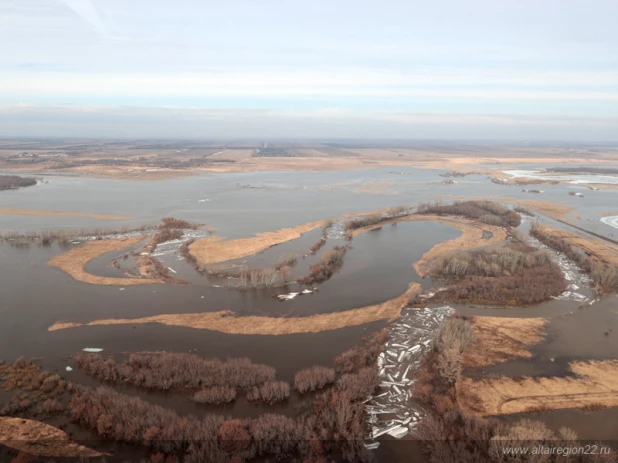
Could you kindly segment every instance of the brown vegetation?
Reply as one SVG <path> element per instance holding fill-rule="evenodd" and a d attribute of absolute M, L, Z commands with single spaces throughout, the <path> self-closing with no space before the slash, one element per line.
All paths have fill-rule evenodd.
<path fill-rule="evenodd" d="M 287 399 L 289 397 L 290 387 L 288 383 L 281 381 L 276 381 L 270 380 L 258 386 L 255 386 L 248 390 L 246 396 L 248 401 L 261 401 L 270 404 Z"/>
<path fill-rule="evenodd" d="M 87 229 L 85 228 L 70 230 L 55 230 L 35 231 L 23 233 L 21 232 L 8 232 L 1 235 L 0 239 L 14 243 L 22 243 L 37 242 L 43 245 L 48 245 L 54 242 L 58 242 L 62 244 L 67 244 L 72 241 L 79 240 L 86 238 L 92 238 L 101 239 L 106 236 L 123 235 L 141 232 L 148 232 L 156 227 L 152 225 L 144 225 L 137 227 L 103 228 L 100 227 Z"/>
<path fill-rule="evenodd" d="M 17 188 L 36 185 L 37 181 L 35 178 L 29 177 L 22 177 L 14 175 L 0 175 L 0 190 L 19 189 Z"/>
<path fill-rule="evenodd" d="M 501 197 L 500 200 L 511 203 L 518 204 L 540 213 L 549 217 L 561 219 L 565 218 L 568 213 L 572 212 L 575 208 L 561 204 L 549 201 L 537 200 L 529 200 L 517 199 L 505 197 Z"/>
<path fill-rule="evenodd" d="M 336 246 L 331 250 L 327 251 L 322 254 L 320 258 L 320 263 L 311 265 L 309 275 L 298 281 L 302 284 L 310 285 L 324 282 L 331 278 L 335 272 L 339 270 L 343 264 L 343 258 L 348 248 L 344 246 Z"/>
<path fill-rule="evenodd" d="M 454 316 L 446 319 L 434 337 L 433 349 L 422 361 L 420 373 L 415 388 L 416 395 L 430 404 L 435 412 L 422 420 L 418 428 L 418 435 L 431 463 L 485 462 L 514 461 L 560 461 L 546 455 L 534 456 L 532 460 L 527 457 L 521 459 L 502 453 L 504 446 L 525 446 L 529 448 L 540 445 L 561 446 L 577 439 L 576 433 L 569 428 L 562 428 L 556 433 L 551 432 L 543 423 L 526 420 L 522 420 L 511 425 L 494 420 L 467 414 L 471 407 L 481 407 L 484 401 L 494 403 L 496 396 L 500 401 L 501 394 L 485 383 L 493 380 L 474 381 L 461 376 L 461 367 L 465 360 L 461 355 L 480 342 L 484 342 L 477 329 L 473 338 L 469 318 Z M 540 400 L 524 409 L 517 410 L 527 412 L 548 409 Z M 572 456 L 570 461 L 588 461 L 586 457 Z M 503 378 L 513 384 L 519 384 L 519 379 Z M 531 383 L 529 388 L 532 392 L 535 380 L 527 378 Z M 459 408 L 462 398 L 466 401 L 463 410 Z M 568 382 L 567 378 L 556 378 Z"/>
<path fill-rule="evenodd" d="M 167 455 L 184 455 L 183 461 L 196 462 L 206 461 L 213 462 L 241 461 L 255 458 L 273 456 L 278 458 L 299 457 L 308 462 L 322 462 L 326 455 L 339 455 L 347 461 L 367 461 L 370 456 L 363 444 L 367 432 L 365 408 L 362 401 L 374 392 L 378 380 L 376 362 L 379 351 L 371 347 L 369 356 L 362 344 L 353 350 L 363 353 L 348 372 L 330 389 L 315 396 L 313 403 L 302 415 L 295 419 L 268 413 L 252 420 L 229 419 L 209 414 L 202 420 L 192 417 L 180 417 L 172 411 L 137 398 L 123 395 L 103 386 L 95 390 L 77 386 L 68 407 L 71 420 L 105 438 L 146 446 L 161 454 L 161 460 Z M 290 387 L 284 383 L 268 382 L 264 388 L 250 391 L 249 398 L 269 401 L 287 396 Z"/>
<path fill-rule="evenodd" d="M 0 444 L 26 453 L 30 455 L 49 457 L 82 458 L 103 457 L 101 453 L 73 442 L 66 433 L 59 429 L 41 422 L 27 419 L 6 417 L 0 416 Z"/>
<path fill-rule="evenodd" d="M 430 268 L 430 273 L 433 279 L 450 283 L 446 289 L 435 294 L 432 300 L 445 301 L 462 301 L 483 304 L 520 305 L 544 301 L 565 291 L 567 285 L 561 270 L 552 260 L 547 251 L 540 251 L 521 243 L 501 247 L 476 251 L 452 253 L 438 258 Z"/>
<path fill-rule="evenodd" d="M 152 389 L 165 390 L 193 390 L 223 386 L 231 388 L 249 388 L 275 379 L 275 370 L 271 367 L 260 364 L 255 364 L 246 358 L 237 358 L 224 361 L 217 359 L 204 359 L 193 354 L 183 353 L 149 353 L 132 353 L 123 363 L 118 363 L 111 357 L 106 358 L 99 354 L 78 354 L 73 357 L 77 366 L 83 369 L 85 373 L 103 380 L 119 384 L 132 384 L 136 386 Z"/>
<path fill-rule="evenodd" d="M 433 406 L 439 414 L 456 408 L 456 385 L 459 381 L 462 367 L 462 353 L 468 345 L 472 343 L 474 336 L 471 323 L 466 317 L 452 316 L 445 319 L 439 328 L 434 334 L 432 349 L 422 360 L 419 376 L 414 388 L 415 394 L 420 398 Z"/>
<path fill-rule="evenodd" d="M 364 216 L 351 219 L 344 222 L 344 229 L 347 231 L 373 226 L 383 222 L 389 221 L 397 218 L 404 217 L 410 214 L 410 209 L 408 206 L 400 205 L 386 210 L 385 213 L 377 211 Z"/>
<path fill-rule="evenodd" d="M 439 203 L 421 203 L 418 207 L 418 213 L 423 214 L 449 215 L 454 216 L 462 216 L 474 220 L 478 220 L 486 224 L 504 227 L 515 227 L 519 226 L 521 222 L 521 218 L 518 213 L 512 211 L 504 205 L 489 201 L 479 200 L 472 200 L 470 201 L 457 201 L 452 204 L 446 205 Z"/>
<path fill-rule="evenodd" d="M 4 364 L 0 361 L 0 376 L 2 389 L 6 391 L 14 391 L 18 390 L 27 391 L 27 395 L 19 394 L 15 395 L 7 402 L 0 406 L 0 415 L 14 415 L 27 412 L 33 416 L 53 414 L 63 409 L 63 406 L 56 401 L 70 386 L 58 376 L 45 371 L 41 371 L 33 361 L 19 358 L 12 364 Z"/>
<path fill-rule="evenodd" d="M 189 251 L 200 262 L 204 264 L 218 263 L 241 258 L 252 255 L 276 245 L 299 237 L 304 233 L 314 229 L 322 225 L 323 221 L 317 221 L 289 228 L 286 228 L 273 232 L 262 233 L 252 238 L 241 239 L 225 241 L 216 237 L 211 237 L 194 241 L 189 247 Z"/>
<path fill-rule="evenodd" d="M 551 409 L 574 408 L 584 408 L 594 404 L 601 404 L 605 406 L 618 406 L 618 361 L 608 360 L 606 361 L 574 362 L 570 364 L 570 369 L 576 377 L 535 377 L 512 378 L 506 377 L 475 379 L 465 377 L 461 379 L 458 394 L 459 403 L 463 409 L 470 413 L 481 415 L 520 413 L 538 407 L 543 407 Z"/>
<path fill-rule="evenodd" d="M 160 282 L 180 284 L 187 284 L 186 281 L 177 279 L 170 275 L 169 268 L 165 266 L 158 260 L 150 256 L 146 255 L 137 257 L 137 263 L 140 275 Z"/>
<path fill-rule="evenodd" d="M 170 326 L 180 326 L 217 331 L 232 334 L 279 335 L 301 333 L 313 333 L 338 329 L 350 326 L 356 326 L 380 320 L 390 320 L 396 318 L 408 303 L 409 299 L 415 297 L 422 288 L 417 284 L 412 284 L 406 292 L 397 298 L 376 305 L 334 313 L 320 314 L 304 317 L 289 317 L 237 316 L 229 311 L 210 312 L 186 314 L 166 314 L 134 319 L 109 319 L 97 320 L 82 324 L 69 322 L 58 322 L 48 328 L 48 331 L 87 326 L 126 324 L 159 323 Z"/>
<path fill-rule="evenodd" d="M 333 383 L 335 379 L 335 371 L 334 369 L 321 366 L 314 366 L 299 371 L 295 374 L 294 381 L 294 387 L 298 392 L 303 393 L 310 391 L 312 392 L 322 388 L 329 384 Z"/>
<path fill-rule="evenodd" d="M 89 241 L 51 259 L 47 265 L 58 268 L 65 272 L 78 281 L 92 284 L 105 285 L 120 285 L 124 286 L 146 284 L 158 283 L 158 280 L 133 277 L 123 278 L 104 277 L 91 274 L 84 271 L 85 267 L 90 261 L 107 253 L 124 249 L 136 245 L 145 238 L 141 236 L 136 237 Z"/>
<path fill-rule="evenodd" d="M 474 332 L 474 340 L 464 351 L 462 355 L 462 368 L 473 368 L 482 367 L 515 359 L 532 358 L 530 347 L 544 340 L 544 330 L 548 320 L 544 318 L 516 318 L 476 316 L 471 318 L 472 325 Z"/>
<path fill-rule="evenodd" d="M 533 224 L 530 234 L 551 248 L 566 255 L 570 259 L 574 261 L 582 271 L 588 274 L 594 283 L 598 292 L 605 293 L 618 290 L 618 266 L 615 262 L 616 257 L 607 252 L 607 246 L 596 245 L 594 241 L 585 239 L 563 231 L 544 226 Z M 616 249 L 610 246 L 615 253 Z"/>
<path fill-rule="evenodd" d="M 180 239 L 183 235 L 185 230 L 189 229 L 194 230 L 198 228 L 198 225 L 184 220 L 171 217 L 162 218 L 162 224 L 159 226 L 158 231 L 151 239 L 151 253 L 156 249 L 157 245 L 165 242 Z"/>
<path fill-rule="evenodd" d="M 299 255 L 297 254 L 285 254 L 287 255 L 280 256 L 275 264 L 274 268 L 277 270 L 280 270 L 285 267 L 293 267 L 297 262 Z"/>
<path fill-rule="evenodd" d="M 201 403 L 215 404 L 228 403 L 234 401 L 237 395 L 237 391 L 234 387 L 226 386 L 214 386 L 206 388 L 197 391 L 192 397 L 193 402 Z"/>
<path fill-rule="evenodd" d="M 199 271 L 208 273 L 210 275 L 225 279 L 234 279 L 233 285 L 237 288 L 249 289 L 275 287 L 283 284 L 288 281 L 291 268 L 286 266 L 279 269 L 273 268 L 248 268 L 243 266 L 239 269 L 227 269 L 217 265 L 209 265 L 205 266 L 199 266 Z"/>
<path fill-rule="evenodd" d="M 355 346 L 336 357 L 334 361 L 338 369 L 345 373 L 349 373 L 353 371 L 358 371 L 364 368 L 372 366 L 383 349 L 385 344 L 388 339 L 388 329 L 383 329 L 363 339 L 363 343 Z"/>
<path fill-rule="evenodd" d="M 571 428 L 562 427 L 556 432 L 551 431 L 543 422 L 523 419 L 511 424 L 504 423 L 497 420 L 470 416 L 456 408 L 443 413 L 426 417 L 419 426 L 419 435 L 431 463 L 457 463 L 464 462 L 485 463 L 508 462 L 531 462 L 540 463 L 561 462 L 582 463 L 592 461 L 600 463 L 609 463 L 615 460 L 611 454 L 597 454 L 591 459 L 589 455 L 583 453 L 570 455 L 555 453 L 550 455 L 542 452 L 532 453 L 540 448 L 551 449 L 573 449 L 577 444 L 578 436 Z M 528 448 L 528 455 L 504 454 L 504 448 Z"/>

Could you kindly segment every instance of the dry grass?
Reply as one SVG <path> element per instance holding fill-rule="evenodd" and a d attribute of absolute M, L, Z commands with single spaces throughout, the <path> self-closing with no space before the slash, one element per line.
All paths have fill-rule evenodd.
<path fill-rule="evenodd" d="M 548 321 L 544 318 L 510 318 L 477 316 L 472 318 L 474 333 L 474 342 L 462 353 L 462 368 L 473 368 L 482 367 L 515 359 L 532 357 L 529 347 L 540 342 L 544 339 L 544 328 Z"/>
<path fill-rule="evenodd" d="M 145 238 L 141 236 L 134 237 L 104 240 L 97 240 L 87 242 L 51 259 L 47 265 L 58 268 L 65 272 L 78 281 L 92 284 L 105 285 L 123 285 L 121 286 L 158 283 L 156 279 L 149 279 L 133 277 L 123 278 L 104 277 L 95 275 L 85 272 L 85 266 L 92 260 L 110 252 L 117 251 L 136 245 Z"/>
<path fill-rule="evenodd" d="M 66 433 L 59 429 L 41 422 L 18 418 L 0 417 L 0 444 L 26 453 L 31 455 L 49 457 L 58 457 L 87 458 L 103 456 L 103 454 L 91 449 L 73 442 Z"/>
<path fill-rule="evenodd" d="M 550 233 L 555 236 L 566 241 L 574 247 L 580 249 L 589 254 L 591 254 L 600 260 L 614 265 L 618 265 L 618 246 L 608 242 L 589 236 L 583 236 L 568 232 L 564 230 L 544 225 L 540 225 L 539 227 L 542 231 Z"/>
<path fill-rule="evenodd" d="M 218 237 L 210 237 L 194 241 L 189 247 L 191 254 L 197 258 L 200 263 L 207 264 L 218 263 L 245 257 L 252 255 L 276 245 L 298 238 L 304 233 L 319 227 L 323 226 L 323 221 L 317 221 L 282 229 L 272 232 L 259 233 L 256 237 L 233 240 L 223 240 Z"/>
<path fill-rule="evenodd" d="M 422 288 L 417 284 L 411 284 L 408 290 L 397 298 L 376 305 L 339 312 L 292 318 L 253 316 L 235 316 L 232 312 L 226 311 L 185 314 L 166 314 L 134 319 L 110 319 L 96 320 L 85 324 L 66 322 L 58 322 L 47 329 L 52 331 L 83 326 L 114 325 L 131 324 L 158 323 L 170 326 L 178 326 L 210 330 L 230 334 L 265 335 L 281 335 L 303 333 L 314 333 L 361 325 L 380 320 L 390 320 L 396 318 L 407 304 L 409 299 L 418 294 Z"/>
<path fill-rule="evenodd" d="M 555 203 L 550 201 L 536 200 L 527 200 L 504 197 L 499 197 L 500 200 L 516 204 L 522 205 L 549 217 L 565 219 L 568 214 L 576 209 L 563 204 Z"/>
<path fill-rule="evenodd" d="M 131 218 L 131 217 L 119 215 L 99 214 L 75 212 L 46 211 L 44 210 L 35 210 L 17 209 L 4 207 L 0 209 L 0 214 L 11 215 L 37 215 L 60 216 L 84 217 L 102 220 L 126 220 Z"/>
<path fill-rule="evenodd" d="M 504 377 L 475 380 L 470 378 L 461 378 L 458 390 L 458 400 L 463 410 L 476 415 L 490 415 L 519 413 L 531 410 L 551 410 L 569 408 L 586 408 L 604 406 L 618 406 L 618 361 L 614 360 L 604 361 L 574 362 L 569 365 L 575 377 L 510 378 Z"/>

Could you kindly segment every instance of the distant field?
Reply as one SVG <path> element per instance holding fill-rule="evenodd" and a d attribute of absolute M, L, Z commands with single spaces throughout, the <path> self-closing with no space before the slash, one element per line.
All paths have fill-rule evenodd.
<path fill-rule="evenodd" d="M 607 165 L 618 164 L 618 146 L 542 145 L 456 142 L 345 142 L 282 142 L 242 141 L 98 141 L 0 141 L 0 169 L 18 172 L 35 172 L 44 171 L 76 173 L 101 177 L 154 180 L 187 175 L 197 171 L 236 172 L 263 171 L 318 171 L 363 169 L 388 166 L 447 169 L 463 172 L 478 171 L 488 172 L 500 170 L 516 164 L 556 164 L 585 165 L 584 171 L 612 171 Z"/>

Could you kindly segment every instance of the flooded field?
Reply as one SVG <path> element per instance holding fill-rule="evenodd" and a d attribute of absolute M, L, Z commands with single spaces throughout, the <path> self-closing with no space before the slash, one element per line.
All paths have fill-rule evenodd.
<path fill-rule="evenodd" d="M 155 323 L 129 323 L 134 319 L 159 315 L 190 314 L 230 311 L 234 316 L 288 318 L 337 313 L 376 305 L 399 298 L 416 282 L 424 292 L 436 291 L 436 283 L 428 277 L 422 279 L 412 265 L 433 247 L 461 236 L 463 232 L 447 224 L 427 221 L 389 223 L 345 241 L 341 216 L 360 214 L 403 204 L 415 208 L 420 202 L 466 198 L 501 198 L 507 205 L 531 199 L 557 203 L 570 209 L 567 217 L 536 216 L 536 221 L 567 228 L 557 217 L 609 238 L 613 238 L 615 217 L 609 214 L 618 196 L 618 190 L 593 191 L 578 185 L 542 185 L 540 195 L 523 192 L 522 187 L 493 184 L 484 174 L 462 177 L 452 184 L 443 183 L 442 170 L 378 169 L 355 172 L 206 174 L 152 182 L 49 176 L 40 185 L 17 191 L 0 192 L 0 208 L 78 213 L 83 215 L 0 214 L 0 231 L 13 232 L 133 227 L 158 223 L 161 218 L 172 216 L 211 227 L 219 238 L 236 239 L 332 217 L 337 220 L 317 254 L 308 250 L 323 236 L 321 227 L 250 256 L 225 262 L 225 267 L 270 268 L 284 255 L 296 255 L 287 283 L 268 288 L 238 290 L 230 278 L 197 271 L 180 253 L 181 245 L 191 238 L 203 238 L 210 233 L 201 229 L 182 238 L 158 245 L 154 255 L 175 278 L 188 284 L 109 285 L 104 286 L 79 282 L 47 263 L 53 258 L 79 246 L 81 241 L 21 244 L 7 240 L 0 244 L 1 290 L 0 358 L 11 361 L 20 356 L 36 359 L 39 366 L 78 384 L 96 386 L 105 383 L 84 374 L 69 357 L 88 347 L 102 349 L 105 355 L 146 351 L 167 351 L 222 358 L 244 357 L 276 368 L 276 379 L 292 383 L 298 370 L 316 365 L 334 367 L 333 358 L 386 326 L 390 334 L 380 358 L 380 391 L 366 406 L 373 432 L 366 445 L 388 461 L 405 461 L 409 452 L 421 455 L 413 432 L 425 409 L 414 397 L 413 384 L 422 356 L 431 347 L 432 333 L 444 316 L 455 312 L 465 316 L 549 317 L 546 340 L 532 348 L 534 359 L 514 360 L 484 368 L 470 375 L 541 376 L 566 376 L 570 361 L 618 358 L 618 316 L 616 296 L 596 297 L 586 276 L 560 254 L 550 251 L 568 282 L 568 290 L 548 301 L 525 307 L 497 307 L 457 303 L 403 310 L 401 317 L 319 332 L 276 335 L 243 335 Z M 293 390 L 287 400 L 271 406 L 251 403 L 241 396 L 231 404 L 197 405 L 180 392 L 147 391 L 131 385 L 121 385 L 119 391 L 176 411 L 180 416 L 217 414 L 254 419 L 267 411 L 297 418 L 310 400 Z M 567 423 L 584 438 L 615 438 L 618 416 L 614 408 L 596 411 L 557 410 L 538 417 L 554 430 Z M 145 242 L 98 256 L 85 264 L 84 272 L 103 277 L 130 279 L 137 259 L 144 250 Z M 342 264 L 328 280 L 311 286 L 298 283 L 320 261 L 322 253 L 336 246 L 348 246 Z M 48 330 L 54 323 L 66 321 L 77 324 L 109 319 L 129 319 L 127 323 Z M 123 217 L 112 220 L 84 216 L 96 213 Z M 534 218 L 525 217 L 520 229 L 527 231 Z M 584 198 L 567 194 L 575 188 L 582 188 Z M 529 244 L 541 249 L 548 248 L 532 238 Z M 593 424 L 594 418 L 607 424 L 605 430 Z M 519 415 L 501 417 L 510 423 Z M 295 294 L 286 301 L 276 296 Z M 122 259 L 131 250 L 136 255 Z M 118 258 L 116 268 L 109 263 Z"/>

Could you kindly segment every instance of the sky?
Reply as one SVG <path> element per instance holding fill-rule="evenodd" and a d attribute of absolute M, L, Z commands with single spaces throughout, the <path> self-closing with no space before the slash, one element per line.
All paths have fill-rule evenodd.
<path fill-rule="evenodd" d="M 583 141 L 618 141 L 618 0 L 422 0 L 314 0 L 309 2 L 293 0 L 0 0 L 0 137 L 199 138 L 207 139 L 250 138 L 477 139 Z"/>

